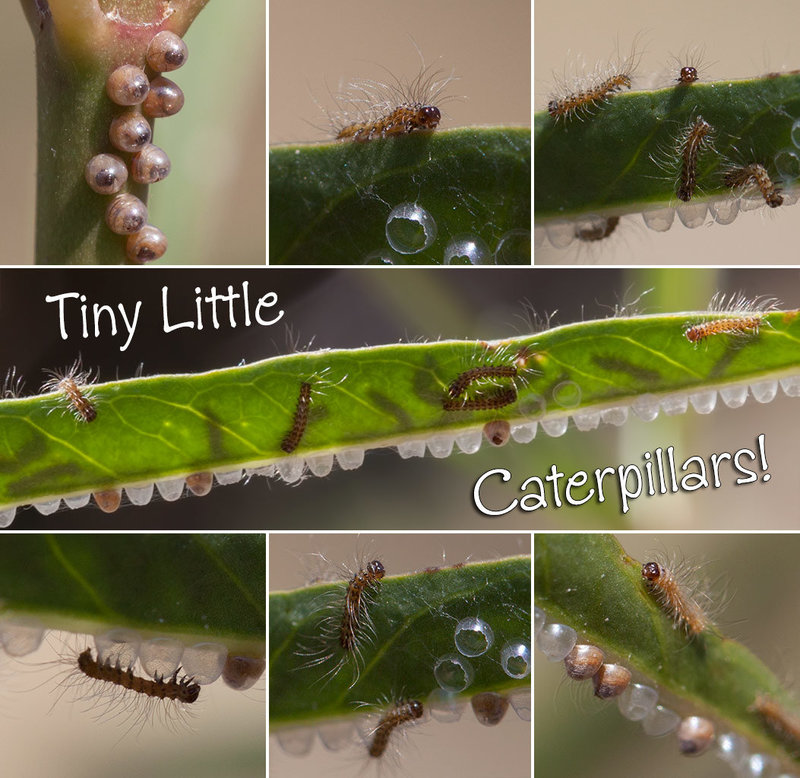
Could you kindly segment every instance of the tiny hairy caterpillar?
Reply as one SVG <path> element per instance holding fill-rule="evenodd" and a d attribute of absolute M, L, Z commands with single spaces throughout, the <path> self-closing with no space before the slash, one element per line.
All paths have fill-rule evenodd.
<path fill-rule="evenodd" d="M 169 680 L 157 676 L 152 680 L 134 675 L 132 668 L 122 668 L 118 663 L 112 664 L 109 660 L 101 661 L 93 659 L 91 648 L 87 648 L 79 654 L 77 661 L 78 668 L 88 677 L 101 681 L 111 683 L 152 698 L 174 700 L 184 703 L 193 703 L 199 698 L 200 686 L 191 679 L 186 677 L 178 678 L 179 668 Z"/>
<path fill-rule="evenodd" d="M 733 168 L 727 171 L 724 178 L 725 185 L 732 188 L 744 188 L 754 185 L 758 188 L 767 204 L 772 208 L 778 207 L 783 204 L 784 199 L 772 181 L 765 167 L 758 163 L 752 163 L 747 165 Z"/>
<path fill-rule="evenodd" d="M 689 202 L 693 197 L 697 183 L 697 164 L 700 151 L 710 142 L 711 126 L 702 116 L 697 116 L 696 120 L 686 131 L 681 143 L 681 152 L 682 162 L 679 186 L 677 192 L 677 197 L 684 202 Z"/>
<path fill-rule="evenodd" d="M 761 325 L 762 317 L 758 315 L 753 316 L 721 319 L 699 323 L 687 328 L 683 333 L 690 343 L 696 344 L 711 336 L 724 333 L 735 334 L 757 334 Z"/>
<path fill-rule="evenodd" d="M 281 443 L 281 449 L 286 453 L 292 453 L 298 446 L 306 429 L 311 401 L 311 384 L 308 382 L 303 382 L 300 387 L 300 391 L 291 429 L 283 439 Z"/>
<path fill-rule="evenodd" d="M 676 627 L 680 626 L 693 636 L 701 633 L 707 629 L 710 624 L 710 620 L 696 600 L 691 592 L 687 591 L 679 580 L 679 576 L 672 570 L 654 561 L 642 564 L 641 573 L 649 590 L 654 596 L 664 611 L 671 616 Z"/>
<path fill-rule="evenodd" d="M 358 640 L 360 625 L 365 607 L 364 594 L 366 589 L 378 586 L 385 575 L 385 568 L 379 560 L 373 560 L 355 574 L 348 584 L 345 597 L 344 610 L 339 639 L 340 645 L 347 651 L 355 650 Z"/>
<path fill-rule="evenodd" d="M 513 378 L 518 375 L 518 368 L 514 365 L 484 365 L 471 368 L 461 373 L 451 382 L 448 388 L 448 394 L 450 398 L 455 399 L 461 396 L 474 381 L 486 378 L 493 378 L 506 377 Z"/>
<path fill-rule="evenodd" d="M 442 404 L 444 411 L 477 411 L 497 409 L 507 406 L 516 402 L 518 396 L 516 388 L 512 386 L 507 388 L 501 388 L 491 393 L 474 398 L 456 399 L 444 399 Z"/>
<path fill-rule="evenodd" d="M 424 712 L 422 701 L 414 700 L 404 700 L 394 704 L 389 710 L 384 713 L 372 734 L 372 739 L 368 752 L 371 757 L 380 758 L 385 752 L 392 732 L 399 726 L 413 721 L 422 717 Z"/>
<path fill-rule="evenodd" d="M 67 406 L 77 420 L 87 423 L 94 421 L 97 417 L 97 410 L 89 395 L 87 388 L 91 381 L 91 372 L 82 370 L 80 359 L 75 361 L 66 371 L 50 370 L 44 371 L 51 376 L 40 388 L 43 393 L 57 392 L 61 394 Z"/>

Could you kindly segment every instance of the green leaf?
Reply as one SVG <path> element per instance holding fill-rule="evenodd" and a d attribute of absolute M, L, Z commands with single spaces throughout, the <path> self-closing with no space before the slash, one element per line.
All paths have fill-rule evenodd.
<path fill-rule="evenodd" d="M 188 643 L 213 639 L 225 643 L 231 651 L 243 651 L 263 657 L 265 626 L 265 539 L 263 535 L 63 535 L 7 535 L 0 546 L 0 596 L 3 616 L 34 617 L 47 628 L 94 634 L 113 628 L 136 629 L 145 639 L 158 635 L 171 635 Z"/>
<path fill-rule="evenodd" d="M 486 246 L 481 264 L 530 264 L 530 129 L 501 127 L 456 129 L 369 141 L 273 147 L 270 151 L 270 264 L 380 264 L 386 258 L 389 264 L 443 264 L 446 246 L 452 239 L 465 236 L 479 239 Z M 394 218 L 389 227 L 395 245 L 414 253 L 395 253 L 387 241 L 387 221 L 393 208 L 405 203 L 421 207 L 433 220 L 422 229 L 414 220 Z M 504 235 L 514 231 L 498 257 L 492 256 Z M 527 231 L 527 245 L 521 231 Z"/>
<path fill-rule="evenodd" d="M 470 695 L 483 691 L 502 692 L 529 685 L 529 679 L 515 679 L 505 674 L 497 658 L 506 641 L 519 640 L 530 642 L 530 556 L 523 556 L 408 575 L 385 578 L 369 609 L 376 639 L 363 644 L 361 672 L 353 686 L 353 660 L 345 661 L 340 671 L 327 676 L 343 656 L 334 634 L 332 640 L 322 637 L 321 627 L 339 623 L 344 600 L 344 585 L 338 583 L 270 594 L 270 724 L 314 724 L 320 719 L 356 714 L 358 701 L 378 702 L 399 695 L 424 700 L 437 685 L 432 672 L 437 657 L 454 652 L 454 628 L 459 619 L 477 615 L 489 624 L 494 632 L 494 644 L 486 654 L 469 660 L 476 674 L 466 693 Z M 317 665 L 305 668 L 309 661 L 329 654 L 332 658 Z"/>
<path fill-rule="evenodd" d="M 711 627 L 690 639 L 683 630 L 675 629 L 671 617 L 661 609 L 642 581 L 641 562 L 631 559 L 613 536 L 540 534 L 534 540 L 535 566 L 534 600 L 546 613 L 548 622 L 568 624 L 578 632 L 580 640 L 596 645 L 673 694 L 698 715 L 708 715 L 729 725 L 756 743 L 786 759 L 795 758 L 789 746 L 776 735 L 751 708 L 759 694 L 767 694 L 791 709 L 791 703 L 778 680 L 765 665 L 740 644 L 724 635 L 717 627 Z"/>
<path fill-rule="evenodd" d="M 433 443 L 446 454 L 456 440 L 465 451 L 478 448 L 486 421 L 508 419 L 513 432 L 540 422 L 560 424 L 579 413 L 584 428 L 596 426 L 603 414 L 630 406 L 658 411 L 659 403 L 685 409 L 688 396 L 706 404 L 711 390 L 782 380 L 787 393 L 797 392 L 796 376 L 800 371 L 800 322 L 797 311 L 760 314 L 758 332 L 715 335 L 694 346 L 683 335 L 687 325 L 721 318 L 719 314 L 689 313 L 609 319 L 561 326 L 541 333 L 496 342 L 448 341 L 296 354 L 197 375 L 166 375 L 106 383 L 93 388 L 98 418 L 89 424 L 57 411 L 59 396 L 49 395 L 0 401 L 0 506 L 13 512 L 13 506 L 207 472 L 276 465 L 286 481 L 299 480 L 306 460 L 325 471 L 335 456 L 346 470 L 358 467 L 365 449 L 400 445 L 405 456 L 418 455 Z M 496 378 L 500 390 L 485 383 L 469 388 L 463 397 L 478 399 L 515 388 L 517 401 L 484 410 L 445 410 L 450 384 L 464 371 L 483 365 L 518 366 L 517 378 Z M 311 384 L 311 405 L 306 426 L 296 450 L 287 455 L 281 446 L 294 423 L 302 383 Z"/>
<path fill-rule="evenodd" d="M 758 162 L 765 165 L 773 180 L 781 179 L 785 187 L 793 186 L 800 175 L 797 147 L 792 144 L 793 116 L 800 114 L 800 75 L 790 74 L 769 78 L 696 84 L 647 92 L 633 92 L 614 96 L 583 119 L 555 120 L 545 111 L 535 114 L 535 222 L 573 218 L 582 214 L 615 215 L 640 211 L 655 204 L 676 206 L 676 185 L 681 167 L 679 136 L 700 115 L 713 126 L 714 148 L 700 155 L 697 167 L 698 196 L 718 200 L 731 194 L 723 181 L 726 165 Z"/>

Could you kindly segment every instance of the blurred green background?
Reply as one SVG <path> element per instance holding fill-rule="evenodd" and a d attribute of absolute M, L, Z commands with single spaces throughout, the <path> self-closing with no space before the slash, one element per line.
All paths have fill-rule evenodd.
<path fill-rule="evenodd" d="M 187 96 L 185 106 L 177 116 L 155 122 L 154 141 L 166 151 L 173 163 L 169 178 L 150 188 L 150 220 L 164 232 L 169 242 L 168 252 L 158 264 L 264 264 L 265 258 L 266 203 L 265 110 L 265 49 L 266 3 L 213 1 L 204 9 L 185 36 L 190 54 L 187 64 L 172 76 Z M 0 100 L 4 108 L 4 120 L 0 129 L 0 177 L 6 185 L 0 205 L 0 234 L 4 235 L 0 264 L 29 264 L 33 262 L 36 144 L 36 104 L 34 40 L 18 1 L 13 0 L 0 7 L 0 62 L 4 76 L 0 84 Z"/>

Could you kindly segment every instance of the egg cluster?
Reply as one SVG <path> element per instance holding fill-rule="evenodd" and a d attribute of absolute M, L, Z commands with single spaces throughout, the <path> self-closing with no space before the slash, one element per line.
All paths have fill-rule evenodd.
<path fill-rule="evenodd" d="M 114 149 L 126 156 L 110 153 L 97 154 L 88 161 L 85 168 L 85 180 L 96 193 L 114 196 L 106 210 L 105 218 L 107 226 L 116 234 L 127 235 L 126 253 L 130 262 L 143 263 L 160 258 L 166 251 L 167 241 L 162 232 L 148 222 L 147 208 L 139 198 L 123 190 L 129 177 L 138 184 L 153 184 L 166 178 L 170 171 L 170 161 L 166 153 L 152 142 L 152 128 L 148 119 L 171 116 L 179 112 L 184 103 L 184 96 L 179 86 L 160 74 L 180 68 L 188 59 L 188 49 L 180 36 L 168 31 L 161 31 L 151 39 L 146 54 L 147 69 L 155 74 L 151 79 L 138 65 L 123 64 L 109 75 L 106 85 L 107 94 L 112 101 L 123 109 L 112 121 L 109 128 L 109 140 Z"/>

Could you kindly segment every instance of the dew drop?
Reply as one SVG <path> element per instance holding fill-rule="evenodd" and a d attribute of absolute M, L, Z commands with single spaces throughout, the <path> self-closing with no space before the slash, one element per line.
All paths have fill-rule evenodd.
<path fill-rule="evenodd" d="M 757 382 L 750 385 L 750 390 L 755 400 L 761 404 L 765 404 L 771 402 L 777 394 L 778 384 L 776 380 L 769 380 L 767 381 Z"/>
<path fill-rule="evenodd" d="M 172 638 L 158 637 L 142 643 L 139 650 L 139 659 L 146 673 L 152 677 L 169 677 L 178 669 L 184 649 L 183 643 Z"/>
<path fill-rule="evenodd" d="M 214 474 L 219 485 L 228 485 L 237 483 L 242 479 L 243 473 L 242 469 L 235 470 Z"/>
<path fill-rule="evenodd" d="M 747 741 L 741 736 L 731 732 L 721 734 L 717 740 L 716 747 L 717 756 L 722 760 L 734 766 L 739 766 L 742 762 L 747 753 Z"/>
<path fill-rule="evenodd" d="M 456 693 L 461 692 L 470 686 L 474 677 L 474 670 L 468 660 L 453 653 L 438 658 L 434 665 L 434 678 L 443 690 Z"/>
<path fill-rule="evenodd" d="M 509 265 L 530 264 L 531 258 L 531 230 L 517 228 L 504 233 L 499 240 L 494 253 L 494 262 L 498 265 Z M 541 244 L 540 238 L 544 237 L 543 231 L 537 229 L 537 245 Z"/>
<path fill-rule="evenodd" d="M 364 463 L 365 450 L 361 448 L 351 448 L 336 453 L 336 458 L 338 463 L 342 470 L 353 470 L 358 468 Z"/>
<path fill-rule="evenodd" d="M 717 393 L 714 389 L 690 395 L 689 400 L 697 413 L 702 415 L 709 414 L 715 409 L 717 400 Z"/>
<path fill-rule="evenodd" d="M 643 220 L 646 226 L 650 229 L 659 232 L 665 232 L 669 230 L 674 222 L 675 214 L 675 209 L 671 208 L 666 208 L 647 211 L 642 213 Z"/>
<path fill-rule="evenodd" d="M 478 617 L 468 617 L 459 621 L 456 627 L 454 637 L 455 646 L 461 654 L 470 657 L 475 657 L 484 654 L 492 645 L 494 641 L 494 632 L 488 623 Z"/>
<path fill-rule="evenodd" d="M 60 499 L 55 500 L 36 503 L 32 505 L 39 513 L 46 516 L 55 513 L 60 506 Z"/>
<path fill-rule="evenodd" d="M 477 720 L 482 724 L 486 726 L 494 726 L 500 723 L 508 709 L 509 703 L 507 698 L 493 692 L 483 692 L 472 697 L 470 701 Z"/>
<path fill-rule="evenodd" d="M 434 241 L 437 234 L 437 225 L 431 214 L 415 203 L 403 203 L 392 209 L 386 221 L 385 232 L 387 240 L 392 249 L 401 254 L 415 254 L 428 248 Z"/>
<path fill-rule="evenodd" d="M 581 431 L 589 431 L 598 428 L 600 421 L 601 415 L 599 411 L 584 410 L 576 413 L 572 417 L 577 429 Z"/>
<path fill-rule="evenodd" d="M 170 502 L 178 500 L 183 494 L 185 482 L 184 478 L 176 478 L 174 479 L 167 479 L 156 482 L 156 486 L 160 494 L 164 500 Z"/>
<path fill-rule="evenodd" d="M 708 210 L 707 204 L 703 202 L 690 203 L 683 203 L 677 207 L 677 214 L 679 219 L 685 227 L 692 229 L 700 227 L 704 224 Z"/>
<path fill-rule="evenodd" d="M 790 397 L 796 397 L 800 396 L 800 376 L 791 376 L 780 379 L 780 385 L 786 395 Z"/>
<path fill-rule="evenodd" d="M 531 693 L 530 688 L 518 690 L 512 693 L 509 698 L 512 709 L 516 712 L 519 718 L 525 721 L 531 721 Z"/>
<path fill-rule="evenodd" d="M 289 457 L 278 462 L 276 465 L 277 474 L 287 483 L 293 483 L 298 481 L 302 478 L 305 468 L 305 460 L 301 457 Z"/>
<path fill-rule="evenodd" d="M 521 641 L 509 641 L 502 647 L 500 655 L 500 662 L 505 674 L 513 678 L 522 679 L 529 675 L 531 667 L 531 652 L 529 643 Z"/>
<path fill-rule="evenodd" d="M 426 702 L 426 706 L 433 719 L 445 723 L 452 723 L 458 721 L 461 717 L 466 704 L 463 698 L 453 693 L 440 688 L 435 688 L 428 696 Z"/>
<path fill-rule="evenodd" d="M 445 265 L 480 265 L 493 264 L 492 256 L 486 243 L 479 236 L 465 235 L 458 235 L 451 239 L 444 250 L 443 261 Z"/>
<path fill-rule="evenodd" d="M 734 222 L 740 210 L 740 199 L 735 197 L 728 197 L 726 198 L 709 204 L 708 207 L 711 215 L 715 222 L 721 225 L 727 225 Z"/>
<path fill-rule="evenodd" d="M 91 498 L 91 494 L 85 494 L 64 498 L 64 502 L 67 508 L 72 509 L 76 509 L 84 507 L 88 504 Z"/>
<path fill-rule="evenodd" d="M 16 514 L 17 506 L 13 506 L 0 512 L 0 528 L 7 528 L 12 524 Z"/>
<path fill-rule="evenodd" d="M 321 725 L 318 729 L 318 733 L 323 746 L 329 751 L 336 752 L 341 750 L 351 744 L 353 740 L 355 731 L 355 726 L 353 722 L 342 721 L 338 721 Z"/>
<path fill-rule="evenodd" d="M 482 441 L 482 430 L 469 430 L 459 433 L 455 437 L 455 442 L 461 452 L 465 454 L 474 454 L 480 449 Z"/>
<path fill-rule="evenodd" d="M 554 402 L 563 407 L 568 408 L 576 407 L 580 402 L 582 398 L 582 391 L 579 385 L 575 381 L 567 380 L 561 382 L 554 387 L 552 391 L 552 395 Z"/>
<path fill-rule="evenodd" d="M 97 651 L 98 661 L 125 668 L 133 666 L 138 657 L 141 640 L 140 634 L 133 630 L 122 628 L 117 628 L 95 636 L 95 644 Z"/>
<path fill-rule="evenodd" d="M 511 435 L 514 441 L 518 443 L 529 443 L 535 438 L 537 430 L 537 422 L 533 422 L 528 424 L 513 425 L 511 429 Z"/>
<path fill-rule="evenodd" d="M 601 418 L 604 423 L 616 426 L 622 426 L 627 421 L 628 415 L 628 407 L 617 407 L 615 408 L 611 408 L 601 411 Z"/>
<path fill-rule="evenodd" d="M 777 153 L 774 159 L 776 169 L 784 184 L 788 185 L 794 182 L 800 175 L 800 158 L 794 150 L 790 149 L 783 149 Z"/>
<path fill-rule="evenodd" d="M 182 664 L 185 674 L 192 678 L 194 682 L 202 685 L 211 683 L 220 677 L 226 661 L 228 652 L 226 647 L 218 643 L 206 642 L 193 645 L 185 649 L 182 659 Z"/>
<path fill-rule="evenodd" d="M 425 453 L 425 440 L 413 440 L 400 443 L 397 446 L 398 454 L 404 459 L 415 457 L 423 457 Z"/>
<path fill-rule="evenodd" d="M 565 416 L 557 418 L 542 419 L 539 423 L 547 435 L 551 437 L 559 437 L 564 435 L 568 428 L 569 417 Z"/>
<path fill-rule="evenodd" d="M 660 705 L 656 705 L 642 720 L 642 726 L 644 731 L 647 735 L 657 737 L 665 735 L 676 730 L 680 722 L 680 716 L 676 713 Z"/>
<path fill-rule="evenodd" d="M 618 699 L 618 706 L 621 713 L 624 717 L 632 721 L 639 721 L 644 719 L 656 706 L 658 699 L 658 694 L 656 690 L 651 687 L 642 684 L 632 683 L 625 690 Z"/>
<path fill-rule="evenodd" d="M 672 416 L 685 414 L 688 409 L 688 403 L 689 399 L 687 395 L 683 394 L 672 394 L 661 399 L 661 406 L 664 412 L 668 416 Z"/>
<path fill-rule="evenodd" d="M 330 454 L 322 454 L 310 457 L 306 460 L 306 464 L 311 473 L 318 477 L 325 477 L 331 472 L 334 460 L 334 455 L 329 453 Z"/>
<path fill-rule="evenodd" d="M 646 394 L 638 397 L 633 402 L 631 407 L 633 411 L 638 417 L 644 421 L 651 421 L 658 417 L 660 410 L 659 401 L 651 394 Z"/>
<path fill-rule="evenodd" d="M 152 498 L 154 491 L 154 484 L 152 483 L 143 486 L 133 487 L 129 486 L 125 488 L 126 495 L 132 504 L 141 506 L 149 503 Z"/>
<path fill-rule="evenodd" d="M 556 623 L 551 623 L 544 626 L 538 633 L 536 637 L 537 646 L 545 655 L 549 661 L 562 661 L 570 652 L 577 642 L 577 632 L 569 626 Z"/>
<path fill-rule="evenodd" d="M 278 732 L 276 736 L 279 744 L 283 751 L 294 756 L 304 756 L 311 752 L 315 733 L 315 729 L 311 727 L 300 727 Z"/>
<path fill-rule="evenodd" d="M 9 656 L 25 656 L 35 651 L 41 644 L 45 631 L 43 624 L 34 618 L 26 617 L 10 618 L 3 619 L 0 623 L 0 642 Z"/>
<path fill-rule="evenodd" d="M 427 442 L 428 449 L 434 458 L 444 458 L 451 455 L 454 443 L 454 436 L 450 435 L 438 435 L 430 438 Z"/>
<path fill-rule="evenodd" d="M 575 239 L 574 225 L 570 222 L 554 222 L 546 226 L 546 234 L 552 246 L 556 248 L 567 248 Z"/>
<path fill-rule="evenodd" d="M 251 688 L 264 673 L 266 665 L 264 658 L 236 655 L 228 655 L 222 673 L 223 680 L 228 687 L 237 690 L 245 690 Z"/>
<path fill-rule="evenodd" d="M 719 390 L 719 394 L 721 398 L 726 406 L 733 409 L 741 407 L 746 402 L 747 396 L 747 385 L 738 385 L 740 386 L 724 387 Z"/>

